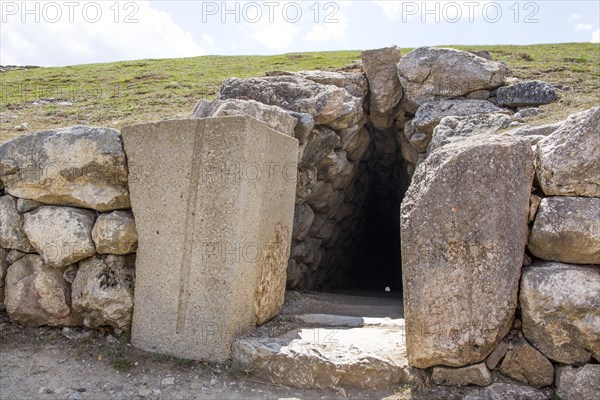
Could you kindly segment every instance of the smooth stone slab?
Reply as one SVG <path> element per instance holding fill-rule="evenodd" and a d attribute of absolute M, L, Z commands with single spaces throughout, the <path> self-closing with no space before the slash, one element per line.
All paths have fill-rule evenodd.
<path fill-rule="evenodd" d="M 196 360 L 223 361 L 229 357 L 231 344 L 236 336 L 249 331 L 276 315 L 283 303 L 293 219 L 297 164 L 297 140 L 274 131 L 265 124 L 248 116 L 177 120 L 132 126 L 122 129 L 129 164 L 131 201 L 138 232 L 132 344 L 142 349 Z"/>
<path fill-rule="evenodd" d="M 419 371 L 409 366 L 406 357 L 405 340 L 402 327 L 367 327 L 355 328 L 317 327 L 295 329 L 279 337 L 251 337 L 240 339 L 234 343 L 232 357 L 238 367 L 272 383 L 301 388 L 325 388 L 349 386 L 364 389 L 377 389 L 400 383 L 422 383 L 422 376 Z"/>

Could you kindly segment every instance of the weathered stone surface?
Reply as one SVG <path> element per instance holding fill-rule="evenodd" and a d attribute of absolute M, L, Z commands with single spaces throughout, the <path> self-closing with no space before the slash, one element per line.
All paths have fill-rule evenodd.
<path fill-rule="evenodd" d="M 494 89 L 503 84 L 507 68 L 502 64 L 490 61 L 470 53 L 452 49 L 440 48 L 420 47 L 405 55 L 400 61 L 397 68 L 400 81 L 403 87 L 409 110 L 414 112 L 420 105 L 428 101 L 444 99 L 465 95 L 476 90 L 489 90 Z"/>
<path fill-rule="evenodd" d="M 70 308 L 70 292 L 69 287 L 62 277 L 62 273 L 44 263 L 39 255 L 27 254 L 8 268 L 5 285 L 5 303 L 7 311 L 12 320 L 24 325 L 35 326 L 43 325 L 60 326 L 71 326 L 80 324 L 80 317 Z"/>
<path fill-rule="evenodd" d="M 340 141 L 340 139 L 334 131 L 326 127 L 321 126 L 315 128 L 308 137 L 308 143 L 304 151 L 302 159 L 300 162 L 300 167 L 304 169 L 311 168 L 333 151 Z"/>
<path fill-rule="evenodd" d="M 5 259 L 8 254 L 8 251 L 0 247 L 0 311 L 5 310 L 4 302 L 5 280 L 6 272 L 8 268 L 8 263 Z"/>
<path fill-rule="evenodd" d="M 485 100 L 489 99 L 490 95 L 490 91 L 486 90 L 477 90 L 466 94 L 465 97 L 466 99 L 477 100 Z"/>
<path fill-rule="evenodd" d="M 94 255 L 96 251 L 91 234 L 94 225 L 95 213 L 77 208 L 52 206 L 42 206 L 24 215 L 24 230 L 36 251 L 40 254 L 45 264 L 58 268 L 62 268 L 83 259 Z"/>
<path fill-rule="evenodd" d="M 511 107 L 535 106 L 550 103 L 556 100 L 556 93 L 553 87 L 546 82 L 534 80 L 535 81 L 520 82 L 510 86 L 506 86 L 498 88 L 496 101 L 501 105 Z"/>
<path fill-rule="evenodd" d="M 177 120 L 127 127 L 122 130 L 129 163 L 131 200 L 139 238 L 136 262 L 135 305 L 132 326 L 132 343 L 140 348 L 187 358 L 222 361 L 228 358 L 234 337 L 275 315 L 283 303 L 294 210 L 295 179 L 297 167 L 297 140 L 270 129 L 267 125 L 248 116 L 187 120 Z M 254 172 L 249 178 L 242 174 L 232 174 L 222 169 L 224 165 L 252 166 Z M 158 190 L 148 191 L 150 185 Z"/>
<path fill-rule="evenodd" d="M 600 365 L 596 364 L 589 364 L 579 368 L 575 368 L 571 366 L 563 366 L 557 368 L 556 377 L 556 394 L 562 400 L 600 400 Z"/>
<path fill-rule="evenodd" d="M 521 120 L 532 117 L 536 116 L 542 113 L 542 112 L 539 108 L 535 107 L 527 107 L 525 108 L 519 108 L 517 113 L 516 113 L 512 116 L 517 120 Z"/>
<path fill-rule="evenodd" d="M 363 99 L 365 98 L 368 92 L 369 88 L 367 79 L 363 73 L 351 72 L 326 71 L 322 70 L 311 70 L 309 71 L 300 71 L 291 73 L 294 75 L 324 85 L 332 85 L 344 89 L 353 96 Z"/>
<path fill-rule="evenodd" d="M 505 133 L 506 135 L 523 136 L 548 136 L 554 132 L 562 126 L 563 122 L 555 123 L 537 126 L 530 126 L 528 125 L 514 129 Z"/>
<path fill-rule="evenodd" d="M 309 134 L 311 133 L 315 126 L 314 116 L 306 113 L 301 113 L 290 111 L 287 112 L 298 120 L 297 124 L 294 131 L 294 137 L 298 139 L 300 146 L 305 144 Z"/>
<path fill-rule="evenodd" d="M 318 181 L 314 191 L 311 194 L 306 201 L 315 211 L 322 211 L 328 208 L 330 205 L 333 193 L 334 193 L 333 186 L 330 182 Z"/>
<path fill-rule="evenodd" d="M 544 260 L 578 264 L 600 264 L 600 198 L 566 197 L 549 197 L 541 200 L 529 240 L 528 249 L 535 256 Z"/>
<path fill-rule="evenodd" d="M 499 137 L 483 138 L 476 137 L 444 146 L 431 154 L 417 169 L 401 206 L 401 238 L 405 316 L 407 323 L 407 346 L 409 361 L 412 366 L 423 368 L 436 365 L 463 366 L 483 361 L 510 329 L 516 306 L 518 286 L 526 241 L 529 199 L 533 175 L 533 154 L 528 142 Z"/>
<path fill-rule="evenodd" d="M 10 265 L 12 264 L 25 255 L 26 254 L 18 250 L 13 249 L 8 252 L 8 253 L 5 258 L 6 262 Z"/>
<path fill-rule="evenodd" d="M 417 148 L 410 142 L 406 135 L 404 131 L 398 131 L 396 135 L 396 139 L 402 155 L 402 158 L 407 162 L 415 166 L 419 157 L 419 152 Z"/>
<path fill-rule="evenodd" d="M 99 215 L 95 223 L 91 233 L 96 249 L 99 254 L 111 254 L 122 255 L 131 253 L 136 251 L 138 238 L 133 215 L 130 211 L 116 211 Z"/>
<path fill-rule="evenodd" d="M 25 213 L 30 211 L 42 205 L 42 203 L 33 200 L 29 200 L 20 198 L 17 201 L 16 206 L 17 210 L 21 213 Z"/>
<path fill-rule="evenodd" d="M 319 180 L 330 180 L 345 170 L 348 165 L 347 155 L 345 151 L 332 151 L 316 165 L 317 169 L 317 176 Z"/>
<path fill-rule="evenodd" d="M 462 140 L 467 137 L 491 135 L 502 129 L 507 128 L 513 120 L 505 114 L 496 113 L 491 114 L 482 114 L 460 117 L 444 117 L 435 128 L 430 142 L 428 148 L 428 152 L 431 152 L 437 148 L 456 140 Z"/>
<path fill-rule="evenodd" d="M 126 256 L 106 255 L 104 256 L 97 256 L 81 261 L 75 278 L 72 283 L 72 289 L 71 296 L 73 309 L 82 316 L 84 325 L 91 328 L 97 328 L 103 326 L 110 326 L 121 329 L 127 330 L 131 323 L 133 307 L 134 263 L 134 256 Z"/>
<path fill-rule="evenodd" d="M 437 385 L 457 386 L 475 385 L 482 386 L 488 386 L 491 382 L 491 374 L 484 362 L 460 368 L 444 367 L 433 367 L 432 379 Z"/>
<path fill-rule="evenodd" d="M 303 169 L 299 170 L 297 174 L 296 203 L 304 202 L 308 198 L 309 198 L 316 189 L 318 184 L 317 177 L 317 171 L 315 167 L 308 169 Z"/>
<path fill-rule="evenodd" d="M 311 114 L 315 118 L 316 125 L 327 125 L 334 129 L 343 129 L 357 124 L 363 116 L 362 99 L 351 95 L 347 90 L 331 85 L 323 85 L 310 80 L 294 76 L 273 76 L 275 77 L 241 79 L 237 78 L 226 79 L 221 88 L 219 99 L 242 98 L 252 99 L 270 105 L 276 105 L 289 110 Z"/>
<path fill-rule="evenodd" d="M 582 363 L 589 362 L 591 355 L 598 360 L 600 356 L 600 327 L 597 323 L 600 319 L 600 267 L 567 265 L 553 262 L 539 262 L 523 269 L 519 299 L 521 308 L 524 334 L 529 342 L 551 360 L 565 364 Z"/>
<path fill-rule="evenodd" d="M 126 160 L 119 132 L 112 129 L 80 126 L 40 132 L 21 136 L 0 146 L 0 176 L 6 187 L 6 191 L 14 196 L 38 201 L 47 204 L 64 205 L 89 208 L 101 211 L 129 208 Z"/>
<path fill-rule="evenodd" d="M 507 353 L 509 347 L 509 343 L 503 340 L 498 345 L 486 359 L 485 363 L 488 369 L 492 370 L 496 368 L 496 367 Z"/>
<path fill-rule="evenodd" d="M 598 155 L 600 151 L 599 129 L 600 123 L 600 106 L 586 111 L 571 115 L 560 127 L 545 139 L 538 143 L 536 165 L 537 177 L 543 191 L 546 195 L 600 197 L 600 159 Z"/>
<path fill-rule="evenodd" d="M 0 246 L 1 246 L 7 249 L 16 249 L 25 252 L 32 252 L 33 248 L 26 235 L 23 228 L 23 219 L 22 215 L 18 213 L 16 206 L 16 199 L 10 195 L 0 196 Z"/>
<path fill-rule="evenodd" d="M 301 263 L 297 262 L 292 258 L 289 259 L 286 273 L 287 287 L 290 289 L 296 288 L 300 283 L 307 270 L 307 266 Z"/>
<path fill-rule="evenodd" d="M 306 237 L 313 222 L 315 214 L 308 204 L 302 203 L 297 205 L 295 210 L 294 217 L 292 238 L 296 240 L 302 240 Z"/>
<path fill-rule="evenodd" d="M 298 120 L 281 107 L 268 105 L 252 100 L 229 99 L 225 100 L 217 100 L 210 101 L 202 99 L 198 101 L 192 114 L 192 118 L 200 118 L 224 116 L 248 115 L 266 123 L 270 127 L 279 132 L 289 136 L 294 136 L 294 131 L 297 124 Z"/>
<path fill-rule="evenodd" d="M 75 263 L 67 267 L 63 272 L 63 279 L 67 282 L 71 284 L 72 284 L 76 277 L 79 267 L 79 263 Z"/>
<path fill-rule="evenodd" d="M 352 161 L 356 161 L 362 158 L 369 145 L 371 141 L 370 136 L 367 129 L 364 127 L 359 129 L 355 135 L 349 140 L 344 148 L 346 150 L 348 159 Z"/>
<path fill-rule="evenodd" d="M 499 367 L 499 371 L 512 378 L 522 383 L 538 388 L 551 385 L 554 380 L 554 367 L 550 361 L 523 339 L 514 342 L 511 349 L 509 349 Z"/>
<path fill-rule="evenodd" d="M 424 132 L 420 131 L 415 128 L 412 120 L 406 123 L 404 127 L 404 136 L 408 139 L 410 143 L 418 153 L 422 153 L 427 151 L 428 144 L 431 139 L 431 135 Z"/>
<path fill-rule="evenodd" d="M 426 133 L 431 134 L 436 127 L 444 117 L 453 116 L 468 116 L 480 114 L 499 113 L 505 113 L 507 112 L 490 102 L 485 100 L 442 100 L 444 101 L 429 102 L 424 104 L 419 107 L 412 122 L 416 129 Z"/>
<path fill-rule="evenodd" d="M 537 214 L 537 212 L 542 200 L 538 195 L 532 194 L 530 198 L 530 204 L 528 222 L 530 223 L 534 221 Z M 531 236 L 530 239 L 531 241 Z"/>
<path fill-rule="evenodd" d="M 291 257 L 295 259 L 297 262 L 302 263 L 306 265 L 318 265 L 321 259 L 320 248 L 322 240 L 314 238 L 306 238 L 304 241 L 293 243 L 291 253 Z"/>
<path fill-rule="evenodd" d="M 351 386 L 366 389 L 380 388 L 398 383 L 418 383 L 419 376 L 417 371 L 409 367 L 406 361 L 405 349 L 400 340 L 402 336 L 397 328 L 362 328 L 340 329 L 332 328 L 301 329 L 292 331 L 278 338 L 246 338 L 236 341 L 233 345 L 232 355 L 234 361 L 239 367 L 273 383 L 302 388 L 323 388 Z"/>
<path fill-rule="evenodd" d="M 364 51 L 361 54 L 362 65 L 369 83 L 371 108 L 382 114 L 389 114 L 398 103 L 402 97 L 403 93 L 402 87 L 397 75 L 397 65 L 401 58 L 401 53 L 400 48 L 394 46 L 380 49 Z"/>
<path fill-rule="evenodd" d="M 472 393 L 463 398 L 465 400 L 548 400 L 545 394 L 531 387 L 507 383 L 495 383 L 477 392 Z"/>

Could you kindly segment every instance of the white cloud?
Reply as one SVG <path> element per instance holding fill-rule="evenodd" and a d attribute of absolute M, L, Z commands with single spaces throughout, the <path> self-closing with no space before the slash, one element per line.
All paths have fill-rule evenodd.
<path fill-rule="evenodd" d="M 302 30 L 298 25 L 284 21 L 276 21 L 272 23 L 264 23 L 254 27 L 249 35 L 254 40 L 270 49 L 281 51 L 285 50 L 291 47 L 295 39 Z"/>
<path fill-rule="evenodd" d="M 240 1 L 241 17 L 241 24 L 237 29 L 238 32 L 253 40 L 255 42 L 271 50 L 280 51 L 284 51 L 289 49 L 293 46 L 296 39 L 302 30 L 300 24 L 303 18 L 296 20 L 296 10 L 300 9 L 298 16 L 302 17 L 305 10 L 304 3 L 300 3 L 292 1 L 279 1 L 274 4 L 272 9 L 263 5 L 259 2 L 245 1 Z M 255 4 L 244 12 L 246 3 Z M 236 43 L 230 45 L 231 48 L 237 50 L 239 45 Z"/>
<path fill-rule="evenodd" d="M 314 43 L 325 43 L 331 41 L 342 42 L 348 36 L 348 16 L 342 11 L 338 10 L 329 22 L 324 21 L 315 26 L 305 35 L 305 39 Z"/>
<path fill-rule="evenodd" d="M 580 31 L 591 31 L 592 29 L 592 25 L 590 24 L 582 24 L 580 23 L 575 25 L 575 30 Z"/>
<path fill-rule="evenodd" d="M 205 33 L 202 35 L 203 41 L 203 42 L 212 47 L 215 46 L 215 38 Z"/>
<path fill-rule="evenodd" d="M 50 15 L 53 20 L 57 14 L 52 10 L 52 14 L 45 14 L 43 8 L 39 8 L 40 22 L 35 22 L 35 15 L 26 15 L 25 23 L 21 21 L 22 15 L 19 9 L 15 15 L 5 15 L 0 36 L 0 55 L 3 64 L 55 66 L 82 63 L 88 63 L 147 58 L 162 58 L 195 56 L 204 54 L 204 50 L 194 42 L 191 34 L 178 27 L 167 13 L 154 9 L 148 1 L 139 0 L 134 2 L 82 2 L 75 8 L 71 9 L 71 21 L 66 3 L 56 2 L 61 8 L 61 16 L 56 23 L 51 23 L 43 16 Z M 98 14 L 93 7 L 85 8 L 87 3 L 94 3 L 102 8 Z M 130 20 L 138 20 L 130 23 L 124 23 L 127 16 L 131 16 Z M 114 4 L 119 4 L 119 12 L 117 15 Z M 125 4 L 134 4 L 126 9 Z M 97 14 L 98 20 L 93 22 Z"/>
<path fill-rule="evenodd" d="M 402 16 L 402 3 L 399 1 L 391 1 L 374 1 L 382 10 L 384 14 L 389 20 L 394 21 L 399 20 Z"/>
<path fill-rule="evenodd" d="M 600 29 L 598 29 L 592 33 L 591 43 L 600 43 Z"/>
<path fill-rule="evenodd" d="M 581 19 L 581 16 L 579 14 L 575 13 L 573 14 L 568 18 L 568 22 L 573 22 Z"/>

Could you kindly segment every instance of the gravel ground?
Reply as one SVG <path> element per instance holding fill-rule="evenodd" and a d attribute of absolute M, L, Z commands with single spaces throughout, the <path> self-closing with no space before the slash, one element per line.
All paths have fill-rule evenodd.
<path fill-rule="evenodd" d="M 337 387 L 326 390 L 304 390 L 285 387 L 262 381 L 238 369 L 231 363 L 218 364 L 186 360 L 144 352 L 129 345 L 127 336 L 110 331 L 94 331 L 85 329 L 37 328 L 24 328 L 12 323 L 5 313 L 0 313 L 0 400 L 58 399 L 62 400 L 157 399 L 336 399 L 436 400 L 459 400 L 477 388 L 455 388 L 431 385 L 428 381 L 424 386 L 398 385 L 382 391 L 363 391 L 352 388 Z M 294 320 L 293 315 L 308 313 L 351 314 L 377 317 L 398 316 L 398 299 L 377 300 L 373 298 L 360 298 L 341 295 L 289 292 L 281 315 L 259 328 L 255 334 L 266 336 L 279 335 L 295 328 L 306 325 Z"/>

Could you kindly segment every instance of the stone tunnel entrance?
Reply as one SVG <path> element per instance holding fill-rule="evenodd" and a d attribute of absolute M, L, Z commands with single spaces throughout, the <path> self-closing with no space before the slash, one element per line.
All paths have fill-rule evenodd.
<path fill-rule="evenodd" d="M 311 290 L 373 295 L 377 293 L 391 297 L 402 297 L 402 272 L 400 226 L 400 205 L 410 182 L 406 164 L 402 156 L 399 136 L 403 134 L 401 123 L 385 129 L 377 129 L 369 121 L 363 129 L 368 133 L 368 145 L 361 159 L 357 160 L 356 177 L 349 185 L 343 188 L 354 205 L 354 210 L 351 216 L 351 223 L 345 224 L 347 219 L 337 223 L 334 229 L 340 231 L 338 239 L 333 246 L 323 245 L 320 250 L 320 265 L 313 273 L 314 279 L 304 280 L 301 288 Z"/>
<path fill-rule="evenodd" d="M 362 211 L 359 228 L 355 234 L 355 244 L 348 267 L 349 279 L 345 284 L 346 289 L 377 291 L 384 291 L 387 287 L 392 292 L 397 294 L 402 291 L 402 267 L 400 245 L 400 205 L 409 183 L 409 178 L 405 171 L 403 160 L 395 139 L 398 132 L 394 128 L 382 131 L 369 126 L 373 147 L 367 154 L 367 158 L 363 161 L 368 165 L 364 172 L 368 176 L 367 195 Z"/>

